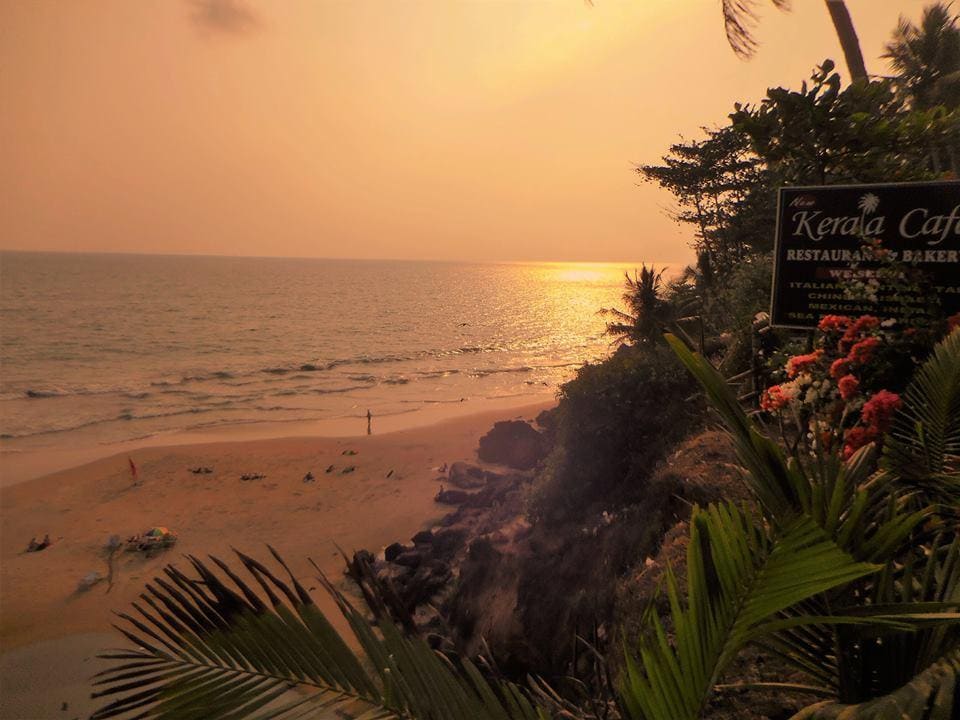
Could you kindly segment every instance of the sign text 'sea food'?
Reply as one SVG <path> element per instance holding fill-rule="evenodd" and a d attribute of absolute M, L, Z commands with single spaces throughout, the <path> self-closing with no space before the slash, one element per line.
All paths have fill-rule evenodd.
<path fill-rule="evenodd" d="M 812 329 L 823 315 L 836 314 L 907 318 L 936 310 L 948 316 L 960 311 L 960 181 L 848 186 L 783 187 L 779 194 L 772 302 L 772 325 Z M 877 273 L 879 264 L 872 253 L 863 253 L 865 241 L 878 242 L 891 260 L 915 268 L 923 286 L 920 292 L 903 292 L 903 287 L 890 287 L 885 273 Z M 930 308 L 931 294 L 939 298 L 940 308 Z"/>

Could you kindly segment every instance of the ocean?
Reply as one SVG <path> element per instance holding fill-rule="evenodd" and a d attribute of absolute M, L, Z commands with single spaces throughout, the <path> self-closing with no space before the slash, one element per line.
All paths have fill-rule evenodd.
<path fill-rule="evenodd" d="M 369 409 L 374 417 L 416 412 L 439 403 L 459 403 L 466 411 L 474 400 L 512 398 L 533 402 L 552 396 L 583 362 L 602 358 L 610 349 L 598 308 L 621 305 L 624 265 L 541 263 L 482 264 L 429 262 L 2 252 L 0 256 L 0 449 L 7 453 L 83 444 L 109 444 L 177 432 L 244 424 L 363 418 Z"/>

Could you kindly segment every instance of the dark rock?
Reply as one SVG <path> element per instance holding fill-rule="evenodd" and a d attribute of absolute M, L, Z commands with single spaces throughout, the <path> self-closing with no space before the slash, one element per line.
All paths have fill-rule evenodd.
<path fill-rule="evenodd" d="M 444 504 L 457 505 L 461 504 L 468 500 L 471 496 L 470 493 L 460 490 L 445 490 L 441 488 L 441 489 L 434 498 L 436 502 Z"/>
<path fill-rule="evenodd" d="M 420 566 L 423 561 L 423 555 L 420 551 L 414 550 L 407 550 L 396 557 L 393 561 L 396 564 L 403 566 L 415 568 Z"/>
<path fill-rule="evenodd" d="M 457 511 L 446 515 L 440 520 L 439 525 L 441 527 L 449 527 L 459 522 L 461 518 L 461 514 L 459 510 Z"/>
<path fill-rule="evenodd" d="M 493 429 L 480 439 L 478 455 L 482 461 L 500 464 L 523 470 L 532 469 L 544 458 L 548 450 L 547 443 L 544 437 L 526 421 L 513 420 L 496 422 Z"/>
<path fill-rule="evenodd" d="M 436 594 L 443 589 L 452 577 L 452 573 L 447 565 L 436 561 L 431 562 L 421 565 L 406 584 L 405 592 L 406 600 L 415 606 L 427 602 Z"/>
<path fill-rule="evenodd" d="M 463 527 L 449 527 L 438 530 L 434 535 L 434 541 L 433 545 L 435 553 L 440 556 L 446 556 L 454 554 L 464 543 L 468 535 L 468 530 Z"/>
<path fill-rule="evenodd" d="M 432 545 L 434 538 L 433 533 L 429 530 L 425 530 L 419 532 L 412 537 L 412 542 L 416 545 Z"/>
<path fill-rule="evenodd" d="M 462 489 L 472 489 L 483 487 L 487 481 L 487 472 L 480 467 L 463 462 L 454 462 L 451 466 L 449 472 L 449 482 L 455 486 Z"/>
<path fill-rule="evenodd" d="M 384 557 L 387 562 L 392 562 L 400 555 L 408 549 L 401 544 L 395 542 L 385 548 Z"/>

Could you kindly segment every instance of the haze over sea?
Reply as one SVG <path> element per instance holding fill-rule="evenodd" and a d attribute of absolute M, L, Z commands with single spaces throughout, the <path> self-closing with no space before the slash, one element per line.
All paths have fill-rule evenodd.
<path fill-rule="evenodd" d="M 466 411 L 475 400 L 517 398 L 517 405 L 550 397 L 580 364 L 610 351 L 599 308 L 620 305 L 625 264 L 490 264 L 229 257 L 21 253 L 0 253 L 0 436 L 0 446 L 6 455 L 76 445 L 104 445 L 184 431 L 243 424 L 362 418 L 370 408 L 375 418 L 411 413 L 439 404 L 458 404 Z"/>

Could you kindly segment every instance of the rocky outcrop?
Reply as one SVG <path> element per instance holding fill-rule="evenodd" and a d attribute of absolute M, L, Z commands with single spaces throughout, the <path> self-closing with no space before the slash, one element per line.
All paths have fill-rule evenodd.
<path fill-rule="evenodd" d="M 464 462 L 454 462 L 450 467 L 448 475 L 448 479 L 451 485 L 461 489 L 468 490 L 479 488 L 485 486 L 489 479 L 498 477 L 497 473 L 487 471 L 477 466 Z"/>
<path fill-rule="evenodd" d="M 527 422 L 518 420 L 496 422 L 491 431 L 482 437 L 479 442 L 478 456 L 482 461 L 504 465 L 518 470 L 529 470 L 535 468 L 548 452 L 548 444 L 545 438 Z"/>

